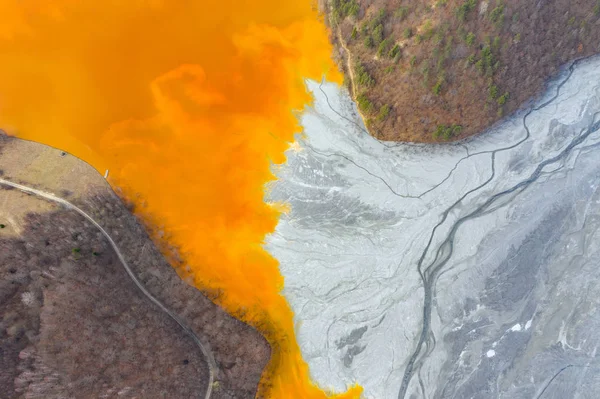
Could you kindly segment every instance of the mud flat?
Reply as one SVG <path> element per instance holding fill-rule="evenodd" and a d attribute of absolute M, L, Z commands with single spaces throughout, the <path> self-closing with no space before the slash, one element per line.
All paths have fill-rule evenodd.
<path fill-rule="evenodd" d="M 275 233 L 268 238 L 266 247 L 281 263 L 286 295 L 296 315 L 299 341 L 313 378 L 320 384 L 341 390 L 356 381 L 365 387 L 366 398 L 561 398 L 600 393 L 597 352 L 600 300 L 597 268 L 600 246 L 600 166 L 598 152 L 600 145 L 600 58 L 596 57 L 567 66 L 546 93 L 527 110 L 469 141 L 445 145 L 422 145 L 378 142 L 366 133 L 347 92 L 328 84 L 308 83 L 317 101 L 303 116 L 305 134 L 288 154 L 288 163 L 275 171 L 279 180 L 272 185 L 269 199 L 290 202 L 292 211 L 282 218 Z"/>

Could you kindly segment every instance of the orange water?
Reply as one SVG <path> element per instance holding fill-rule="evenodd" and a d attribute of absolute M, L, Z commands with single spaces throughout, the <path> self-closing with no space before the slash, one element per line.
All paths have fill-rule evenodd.
<path fill-rule="evenodd" d="M 280 292 L 284 283 L 276 260 L 261 248 L 265 235 L 274 230 L 282 207 L 264 204 L 264 184 L 273 179 L 269 164 L 285 162 L 284 152 L 300 128 L 292 110 L 301 110 L 311 99 L 304 86 L 303 78 L 320 79 L 325 72 L 330 80 L 340 82 L 340 77 L 331 60 L 331 50 L 324 27 L 309 0 L 205 0 L 195 1 L 127 0 L 84 1 L 80 0 L 0 0 L 0 126 L 10 133 L 58 147 L 85 159 L 102 173 L 109 168 L 111 185 L 121 188 L 126 198 L 135 202 L 137 213 L 153 226 L 159 243 L 179 248 L 181 262 L 172 261 L 180 271 L 234 315 L 258 327 L 273 346 L 273 357 L 262 379 L 261 393 L 272 398 L 325 398 L 326 394 L 311 383 L 294 335 L 293 314 Z M 355 386 L 339 398 L 359 398 L 361 389 Z"/>

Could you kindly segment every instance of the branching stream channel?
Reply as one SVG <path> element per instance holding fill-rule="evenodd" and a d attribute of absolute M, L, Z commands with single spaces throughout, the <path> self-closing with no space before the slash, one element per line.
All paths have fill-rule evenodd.
<path fill-rule="evenodd" d="M 497 175 L 497 155 L 532 142 L 529 116 L 538 111 L 547 111 L 553 103 L 562 104 L 562 91 L 566 83 L 570 81 L 578 67 L 591 59 L 581 59 L 572 63 L 563 73 L 563 77 L 555 85 L 547 100 L 524 113 L 521 120 L 523 136 L 514 138 L 511 144 L 502 147 L 470 152 L 468 142 L 454 144 L 448 147 L 463 148 L 467 155 L 453 159 L 455 163 L 447 166 L 447 173 L 439 174 L 439 180 L 420 192 L 411 192 L 409 184 L 405 190 L 386 179 L 385 165 L 378 170 L 377 162 L 366 164 L 356 161 L 355 156 L 340 147 L 330 139 L 319 142 L 317 137 L 302 144 L 320 159 L 336 158 L 367 175 L 374 185 L 382 184 L 394 196 L 402 200 L 419 201 L 449 181 L 462 163 L 473 157 L 489 155 L 489 176 L 482 174 L 477 186 L 462 193 L 457 192 L 456 199 L 443 205 L 437 218 L 424 233 L 422 242 L 425 246 L 417 253 L 412 267 L 416 268 L 423 288 L 422 314 L 420 328 L 414 337 L 414 341 L 401 361 L 404 365 L 402 378 L 399 383 L 398 399 L 405 399 L 411 382 L 416 373 L 422 397 L 427 397 L 426 386 L 421 377 L 420 370 L 435 348 L 436 342 L 431 326 L 432 312 L 436 298 L 436 282 L 439 276 L 447 270 L 454 252 L 455 240 L 460 227 L 466 222 L 489 214 L 508 205 L 541 177 L 550 175 L 564 168 L 564 163 L 577 147 L 585 143 L 589 136 L 600 129 L 599 112 L 590 111 L 591 121 L 583 123 L 554 153 L 535 161 L 530 170 L 517 180 L 512 180 L 490 192 L 491 183 L 504 175 Z M 340 109 L 339 100 L 328 97 L 322 81 L 319 89 L 325 100 L 327 108 L 338 117 L 366 134 L 364 129 L 347 110 Z M 361 154 L 363 146 L 349 134 L 343 138 L 351 142 L 350 147 L 357 150 L 354 154 Z M 410 149 L 411 144 L 377 142 L 392 152 L 399 145 Z M 478 195 L 475 204 L 467 205 L 465 198 L 475 199 L 474 194 Z M 589 150 L 600 145 L 600 143 L 591 143 L 584 149 Z M 387 305 L 379 314 L 385 314 L 392 305 Z M 399 267 L 388 279 L 398 277 Z M 440 231 L 444 231 L 444 237 L 439 237 Z M 481 167 L 488 162 L 481 160 Z M 363 335 L 366 328 L 361 330 Z M 396 373 L 402 369 L 395 369 Z"/>
<path fill-rule="evenodd" d="M 546 102 L 528 111 L 523 117 L 522 122 L 527 134 L 522 140 L 511 146 L 491 151 L 491 174 L 489 179 L 466 193 L 442 213 L 442 217 L 431 233 L 429 240 L 417 264 L 417 268 L 423 283 L 424 291 L 423 316 L 422 328 L 418 342 L 406 366 L 399 393 L 398 398 L 403 399 L 407 392 L 409 384 L 415 372 L 428 354 L 432 351 L 435 344 L 435 339 L 430 329 L 432 306 L 436 280 L 439 275 L 452 256 L 454 238 L 460 226 L 469 220 L 474 219 L 491 211 L 494 206 L 502 206 L 501 201 L 512 195 L 517 195 L 525 190 L 544 173 L 544 168 L 557 163 L 566 158 L 576 146 L 580 145 L 593 133 L 600 129 L 600 121 L 592 124 L 586 130 L 576 137 L 557 155 L 540 163 L 534 171 L 528 178 L 509 188 L 493 195 L 471 212 L 455 221 L 448 234 L 435 251 L 435 257 L 429 264 L 425 264 L 426 257 L 432 249 L 432 242 L 438 228 L 443 225 L 451 211 L 461 203 L 464 198 L 486 186 L 495 177 L 495 158 L 497 153 L 508 150 L 520 145 L 528 139 L 531 134 L 526 120 L 530 114 L 551 104 L 558 96 L 562 87 L 570 78 L 579 61 L 575 61 L 569 68 L 567 76 L 556 88 L 556 94 Z M 424 389 L 421 381 L 421 389 Z M 600 146 L 599 143 L 593 146 Z"/>

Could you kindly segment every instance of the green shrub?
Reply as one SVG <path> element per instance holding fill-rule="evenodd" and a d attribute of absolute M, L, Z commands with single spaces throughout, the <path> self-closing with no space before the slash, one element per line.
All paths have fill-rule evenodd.
<path fill-rule="evenodd" d="M 503 106 L 507 101 L 509 97 L 509 93 L 507 92 L 500 96 L 497 101 L 498 105 Z"/>
<path fill-rule="evenodd" d="M 389 58 L 394 58 L 400 54 L 400 48 L 399 44 L 395 44 L 390 50 L 388 53 Z"/>
<path fill-rule="evenodd" d="M 369 34 L 369 26 L 367 22 L 364 22 L 361 26 L 360 31 L 361 35 L 365 36 Z"/>
<path fill-rule="evenodd" d="M 408 7 L 404 6 L 400 6 L 394 13 L 394 16 L 400 20 L 402 21 L 403 20 L 407 17 L 410 11 Z"/>
<path fill-rule="evenodd" d="M 360 11 L 360 6 L 356 0 L 333 0 L 333 4 L 332 4 L 335 17 L 338 19 L 342 19 L 349 16 L 357 17 Z"/>
<path fill-rule="evenodd" d="M 370 22 L 371 28 L 374 30 L 377 25 L 382 25 L 384 22 L 386 18 L 386 11 L 385 9 L 381 9 L 377 14 Z"/>
<path fill-rule="evenodd" d="M 441 138 L 445 140 L 449 140 L 454 137 L 458 136 L 462 131 L 463 129 L 461 125 L 438 125 L 436 129 L 433 133 L 433 138 L 437 140 Z"/>
<path fill-rule="evenodd" d="M 444 58 L 447 59 L 449 58 L 453 49 L 453 42 L 454 38 L 453 37 L 449 37 L 446 42 L 444 49 Z"/>
<path fill-rule="evenodd" d="M 378 45 L 383 41 L 384 37 L 383 24 L 379 24 L 373 29 L 372 34 L 373 40 L 376 45 Z"/>
<path fill-rule="evenodd" d="M 441 74 L 445 75 L 444 68 L 445 59 L 442 57 L 438 59 L 436 65 L 436 70 Z"/>
<path fill-rule="evenodd" d="M 492 48 L 494 51 L 498 51 L 500 48 L 501 42 L 501 38 L 498 36 L 496 36 L 493 41 L 492 44 Z"/>
<path fill-rule="evenodd" d="M 422 63 L 421 72 L 423 76 L 423 84 L 428 87 L 429 81 L 430 69 L 429 62 L 430 61 L 426 60 Z"/>
<path fill-rule="evenodd" d="M 415 67 L 417 63 L 417 57 L 414 55 L 413 55 L 410 60 L 410 65 L 411 67 Z"/>
<path fill-rule="evenodd" d="M 463 25 L 459 25 L 456 31 L 458 36 L 464 40 L 466 40 L 467 33 Z"/>
<path fill-rule="evenodd" d="M 387 67 L 386 66 L 385 72 L 386 74 L 390 74 L 390 73 L 394 72 L 396 66 L 395 65 L 391 65 Z"/>
<path fill-rule="evenodd" d="M 358 30 L 356 26 L 354 26 L 351 34 L 351 39 L 355 40 L 358 36 Z"/>
<path fill-rule="evenodd" d="M 357 64 L 355 67 L 355 74 L 357 77 L 357 81 L 360 86 L 367 88 L 373 87 L 375 83 L 375 81 L 362 64 Z"/>
<path fill-rule="evenodd" d="M 469 32 L 466 37 L 465 39 L 466 45 L 470 47 L 474 44 L 476 36 L 475 35 L 473 32 Z"/>
<path fill-rule="evenodd" d="M 461 125 L 453 125 L 452 128 L 452 135 L 455 136 L 459 135 L 462 132 L 463 128 Z"/>
<path fill-rule="evenodd" d="M 484 68 L 483 60 L 479 59 L 475 64 L 476 69 L 482 73 L 484 73 L 485 69 Z"/>
<path fill-rule="evenodd" d="M 521 38 L 521 34 L 519 33 L 517 33 L 514 37 L 514 41 L 516 42 L 520 42 Z"/>
<path fill-rule="evenodd" d="M 375 45 L 373 38 L 371 35 L 366 35 L 364 39 L 364 43 L 365 47 L 369 48 L 373 48 Z"/>
<path fill-rule="evenodd" d="M 494 55 L 490 46 L 485 46 L 480 53 L 480 60 L 475 64 L 479 71 L 483 74 L 487 74 L 488 76 L 492 76 L 495 71 L 499 68 L 499 63 L 496 59 Z"/>
<path fill-rule="evenodd" d="M 496 98 L 498 95 L 498 88 L 496 85 L 492 84 L 493 85 L 490 85 L 488 90 L 490 99 L 496 99 Z"/>
<path fill-rule="evenodd" d="M 499 27 L 502 26 L 504 19 L 504 13 L 505 7 L 502 3 L 492 10 L 489 16 L 490 21 Z"/>
<path fill-rule="evenodd" d="M 413 36 L 413 32 L 412 28 L 408 27 L 406 29 L 405 27 L 403 34 L 404 38 L 409 39 Z"/>
<path fill-rule="evenodd" d="M 373 112 L 374 107 L 373 104 L 367 96 L 363 93 L 362 93 L 357 96 L 357 101 L 359 109 L 363 112 L 368 114 Z"/>
<path fill-rule="evenodd" d="M 432 38 L 435 35 L 436 31 L 435 26 L 434 28 L 430 20 L 427 20 L 424 25 L 423 28 L 423 39 L 428 40 Z"/>
<path fill-rule="evenodd" d="M 439 96 L 441 94 L 443 83 L 443 82 L 441 79 L 437 81 L 432 90 L 434 94 Z"/>
<path fill-rule="evenodd" d="M 600 0 L 598 0 L 596 4 L 593 9 L 593 12 L 595 16 L 600 16 Z"/>
<path fill-rule="evenodd" d="M 456 11 L 457 16 L 460 21 L 465 21 L 470 13 L 475 9 L 477 2 L 476 0 L 465 0 L 458 8 Z"/>
<path fill-rule="evenodd" d="M 381 42 L 378 47 L 377 55 L 380 57 L 386 52 L 392 41 L 390 38 L 387 38 Z"/>
<path fill-rule="evenodd" d="M 484 60 L 486 67 L 493 65 L 494 61 L 494 56 L 490 47 L 489 46 L 485 46 L 481 51 L 481 59 Z"/>
<path fill-rule="evenodd" d="M 376 119 L 377 119 L 378 122 L 383 122 L 388 116 L 390 112 L 390 106 L 387 104 L 386 104 L 381 107 L 380 108 Z"/>
<path fill-rule="evenodd" d="M 440 44 L 444 41 L 446 33 L 442 29 L 441 31 L 440 29 L 436 31 L 434 35 L 434 41 L 436 44 Z"/>
<path fill-rule="evenodd" d="M 350 6 L 348 7 L 347 11 L 347 15 L 354 16 L 352 17 L 357 17 L 360 11 L 360 6 L 354 1 L 352 1 Z"/>

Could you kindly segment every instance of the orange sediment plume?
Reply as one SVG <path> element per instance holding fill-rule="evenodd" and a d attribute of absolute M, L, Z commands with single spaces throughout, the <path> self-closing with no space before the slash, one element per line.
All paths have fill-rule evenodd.
<path fill-rule="evenodd" d="M 264 203 L 264 184 L 274 179 L 269 165 L 285 162 L 284 152 L 301 128 L 292 111 L 301 109 L 312 100 L 305 88 L 303 78 L 342 80 L 332 61 L 326 30 L 309 0 L 285 2 L 278 0 L 235 1 L 227 0 L 181 1 L 142 0 L 126 1 L 38 1 L 0 0 L 0 11 L 4 21 L 0 29 L 0 127 L 17 136 L 58 147 L 86 160 L 102 173 L 109 168 L 111 184 L 137 205 L 136 211 L 155 231 L 164 230 L 166 239 L 155 236 L 160 245 L 177 247 L 182 258 L 178 270 L 232 314 L 260 329 L 273 347 L 273 356 L 263 376 L 259 395 L 272 398 L 359 398 L 362 389 L 357 386 L 338 396 L 324 392 L 310 382 L 307 366 L 301 356 L 294 332 L 293 314 L 281 292 L 284 283 L 276 260 L 262 248 L 265 235 L 274 231 L 283 206 Z"/>

